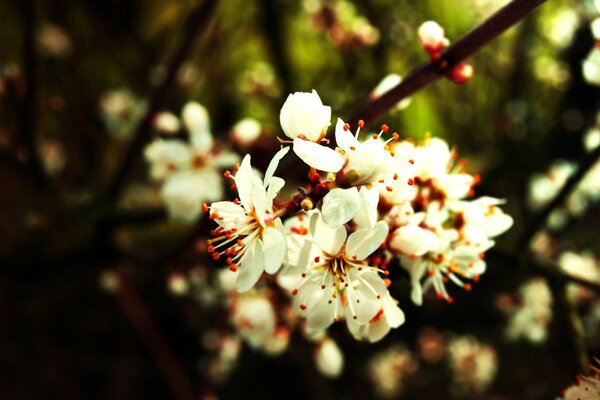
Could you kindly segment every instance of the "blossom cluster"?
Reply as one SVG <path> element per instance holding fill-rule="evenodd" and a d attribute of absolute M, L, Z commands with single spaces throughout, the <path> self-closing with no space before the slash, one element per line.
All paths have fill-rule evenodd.
<path fill-rule="evenodd" d="M 290 94 L 281 109 L 280 122 L 286 138 L 280 140 L 282 147 L 274 156 L 262 177 L 253 169 L 249 154 L 234 169 L 224 174 L 238 194 L 234 201 L 219 201 L 203 205 L 203 209 L 217 225 L 207 248 L 213 259 L 224 261 L 235 276 L 235 289 L 240 293 L 250 292 L 260 282 L 273 282 L 288 293 L 292 312 L 304 320 L 304 332 L 318 338 L 333 322 L 344 321 L 352 335 L 358 340 L 377 341 L 404 322 L 405 315 L 388 289 L 402 267 L 411 277 L 413 302 L 420 305 L 430 289 L 449 302 L 454 301 L 446 284 L 451 282 L 466 290 L 485 272 L 484 252 L 494 245 L 494 238 L 510 228 L 513 219 L 500 209 L 501 200 L 489 197 L 470 200 L 480 177 L 467 174 L 463 163 L 442 139 L 429 138 L 421 143 L 403 140 L 387 126 L 361 140 L 365 125 L 361 120 L 353 127 L 338 117 L 334 130 L 335 148 L 326 135 L 331 122 L 331 108 L 323 104 L 317 92 Z M 275 175 L 280 162 L 287 157 L 290 149 L 307 166 L 308 180 L 291 197 L 283 198 L 285 180 Z"/>

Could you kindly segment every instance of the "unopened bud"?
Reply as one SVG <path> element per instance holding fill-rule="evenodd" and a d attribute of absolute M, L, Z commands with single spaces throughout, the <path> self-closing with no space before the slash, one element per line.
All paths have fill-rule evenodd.
<path fill-rule="evenodd" d="M 313 209 L 314 207 L 314 203 L 309 197 L 305 198 L 301 201 L 301 208 L 305 211 L 309 211 Z"/>
<path fill-rule="evenodd" d="M 445 36 L 444 30 L 439 24 L 434 21 L 429 21 L 422 23 L 418 30 L 418 36 L 421 43 L 424 48 L 428 53 L 433 54 L 439 52 L 446 47 L 449 43 Z"/>
<path fill-rule="evenodd" d="M 454 68 L 448 72 L 447 77 L 448 79 L 457 84 L 463 84 L 470 80 L 474 72 L 473 68 L 470 64 L 466 63 L 462 63 Z"/>

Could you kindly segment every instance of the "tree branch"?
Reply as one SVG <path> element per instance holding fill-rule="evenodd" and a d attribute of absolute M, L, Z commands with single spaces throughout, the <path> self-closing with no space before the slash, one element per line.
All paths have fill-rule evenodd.
<path fill-rule="evenodd" d="M 525 229 L 521 237 L 519 242 L 521 246 L 528 246 L 529 242 L 538 231 L 543 228 L 546 221 L 549 216 L 555 209 L 563 204 L 567 198 L 585 176 L 590 169 L 600 158 L 600 146 L 599 146 L 586 156 L 580 164 L 577 170 L 567 181 L 560 191 L 544 209 L 536 215 L 526 224 Z"/>
<path fill-rule="evenodd" d="M 116 291 L 116 295 L 123 311 L 137 334 L 154 360 L 155 364 L 165 377 L 172 390 L 174 398 L 181 400 L 191 400 L 195 399 L 194 392 L 192 387 L 186 376 L 185 370 L 161 334 L 158 328 L 154 322 L 148 310 L 131 285 L 122 274 L 115 272 L 118 281 Z"/>
<path fill-rule="evenodd" d="M 362 118 L 367 125 L 383 115 L 399 102 L 432 82 L 445 75 L 445 73 L 476 52 L 513 25 L 517 23 L 533 10 L 548 0 L 514 0 L 489 18 L 483 23 L 443 52 L 441 59 L 435 62 L 428 62 L 420 65 L 399 84 L 378 98 L 369 102 L 358 111 L 350 120 L 355 122 Z M 444 68 L 439 67 L 444 64 Z"/>
<path fill-rule="evenodd" d="M 203 28 L 207 27 L 210 18 L 217 4 L 217 0 L 204 0 L 201 4 L 197 5 L 191 12 L 186 22 L 182 41 L 169 61 L 165 77 L 152 97 L 147 110 L 144 116 L 137 127 L 134 137 L 124 157 L 107 189 L 107 194 L 108 200 L 114 201 L 120 194 L 124 186 L 127 177 L 134 163 L 141 152 L 142 148 L 149 138 L 151 133 L 152 122 L 155 115 L 161 108 L 170 89 L 175 82 L 177 72 L 189 53 L 195 40 Z"/>

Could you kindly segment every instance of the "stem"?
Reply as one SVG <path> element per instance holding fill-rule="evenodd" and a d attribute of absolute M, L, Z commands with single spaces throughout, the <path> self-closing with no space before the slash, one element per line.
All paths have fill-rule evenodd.
<path fill-rule="evenodd" d="M 143 342 L 158 368 L 165 377 L 172 390 L 174 397 L 179 400 L 192 400 L 195 398 L 193 389 L 190 383 L 186 377 L 185 370 L 161 334 L 144 304 L 126 278 L 121 274 L 117 274 L 118 280 L 118 286 L 116 290 L 116 295 L 123 311 L 142 342 Z"/>
<path fill-rule="evenodd" d="M 137 127 L 134 137 L 124 157 L 107 189 L 107 196 L 109 200 L 113 201 L 118 198 L 123 189 L 128 175 L 134 163 L 141 152 L 144 145 L 150 137 L 152 124 L 155 114 L 159 111 L 163 104 L 168 93 L 175 82 L 178 70 L 190 51 L 197 37 L 202 30 L 208 26 L 208 22 L 217 4 L 217 0 L 204 0 L 191 11 L 185 25 L 183 39 L 168 63 L 167 71 L 165 77 L 152 97 L 147 110 L 144 116 Z"/>
<path fill-rule="evenodd" d="M 532 218 L 526 226 L 519 242 L 519 245 L 526 248 L 532 238 L 539 230 L 543 228 L 546 221 L 550 214 L 558 207 L 562 205 L 567 198 L 585 176 L 592 166 L 597 162 L 600 157 L 600 145 L 583 159 L 577 170 L 567 181 L 560 191 L 544 209 Z"/>
<path fill-rule="evenodd" d="M 487 44 L 513 25 L 517 23 L 533 10 L 547 0 L 514 0 L 489 18 L 475 29 L 444 51 L 440 60 L 424 63 L 419 66 L 399 84 L 378 98 L 369 102 L 349 120 L 355 122 L 360 119 L 364 120 L 367 125 L 383 115 L 399 102 L 432 82 L 445 75 L 445 73 Z M 441 69 L 439 65 L 446 65 Z"/>
<path fill-rule="evenodd" d="M 600 283 L 592 281 L 576 276 L 572 275 L 561 270 L 559 266 L 547 260 L 531 257 L 524 258 L 505 251 L 495 248 L 488 251 L 486 254 L 488 258 L 495 260 L 504 265 L 510 265 L 518 267 L 522 267 L 532 270 L 550 280 L 557 281 L 563 283 L 574 283 L 600 294 Z"/>

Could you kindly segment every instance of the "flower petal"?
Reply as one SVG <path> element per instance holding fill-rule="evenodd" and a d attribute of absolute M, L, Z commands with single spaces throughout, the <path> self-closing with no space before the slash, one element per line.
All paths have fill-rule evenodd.
<path fill-rule="evenodd" d="M 388 225 L 383 221 L 376 223 L 372 229 L 360 229 L 351 234 L 347 241 L 346 252 L 347 256 L 357 260 L 364 260 L 377 249 L 386 238 L 388 231 Z"/>
<path fill-rule="evenodd" d="M 279 229 L 272 227 L 268 227 L 263 232 L 263 251 L 265 271 L 269 274 L 273 274 L 277 272 L 283 263 L 286 250 L 286 239 L 284 233 Z"/>
<path fill-rule="evenodd" d="M 341 169 L 345 161 L 343 157 L 334 150 L 328 147 L 302 139 L 296 138 L 293 143 L 293 149 L 297 156 L 309 166 L 318 170 L 329 172 L 336 172 Z"/>
<path fill-rule="evenodd" d="M 322 208 L 323 220 L 331 227 L 335 228 L 340 226 L 351 220 L 357 213 L 361 206 L 359 194 L 357 188 L 353 187 L 352 188 L 346 189 L 336 188 L 330 191 L 324 198 Z"/>
<path fill-rule="evenodd" d="M 346 152 L 351 151 L 351 146 L 356 148 L 359 144 L 358 140 L 355 137 L 349 130 L 344 130 L 345 122 L 340 118 L 338 118 L 336 125 L 335 131 L 336 145 L 342 149 Z"/>
<path fill-rule="evenodd" d="M 390 243 L 390 250 L 411 256 L 421 256 L 427 252 L 437 247 L 439 241 L 437 236 L 431 231 L 415 225 L 406 225 L 397 229 L 392 233 Z"/>
<path fill-rule="evenodd" d="M 269 185 L 267 191 L 267 198 L 268 210 L 272 213 L 272 207 L 273 201 L 279 192 L 284 186 L 286 182 L 282 178 L 276 177 L 272 177 Z"/>
<path fill-rule="evenodd" d="M 250 244 L 244 248 L 245 253 L 240 262 L 239 274 L 236 281 L 236 287 L 239 293 L 245 292 L 252 288 L 261 276 L 264 270 L 262 246 L 259 240 L 255 240 Z"/>
<path fill-rule="evenodd" d="M 246 211 L 250 211 L 252 209 L 251 204 L 251 199 L 252 179 L 253 173 L 252 171 L 250 155 L 249 154 L 244 157 L 240 166 L 235 176 L 235 184 L 237 188 L 240 200 L 243 206 Z"/>
<path fill-rule="evenodd" d="M 284 147 L 279 150 L 273 157 L 269 164 L 265 173 L 264 180 L 264 186 L 266 187 L 268 186 L 281 159 L 287 154 L 289 150 L 289 145 L 288 147 Z"/>
<path fill-rule="evenodd" d="M 325 252 L 331 255 L 337 255 L 346 240 L 347 234 L 345 226 L 339 226 L 335 229 L 326 224 L 323 219 L 321 213 L 316 212 L 311 216 L 310 225 L 310 231 L 315 243 L 319 247 Z"/>

